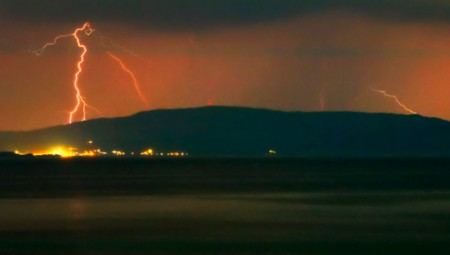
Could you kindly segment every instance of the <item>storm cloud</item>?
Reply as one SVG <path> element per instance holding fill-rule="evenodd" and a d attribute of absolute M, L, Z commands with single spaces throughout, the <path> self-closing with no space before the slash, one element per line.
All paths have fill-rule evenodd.
<path fill-rule="evenodd" d="M 450 21 L 450 2 L 445 0 L 339 0 L 317 0 L 313 1 L 301 0 L 230 0 L 222 1 L 200 0 L 173 0 L 169 1 L 161 0 L 43 0 L 36 1 L 22 0 L 0 0 L 0 9 L 4 16 L 21 21 L 40 22 L 78 22 L 89 20 L 96 22 L 117 22 L 153 28 L 174 29 L 204 29 L 280 19 L 324 11 L 343 10 L 356 11 L 379 17 L 406 21 L 415 20 L 429 20 Z"/>
<path fill-rule="evenodd" d="M 0 130 L 17 130 L 32 129 L 65 123 L 67 110 L 74 106 L 72 83 L 75 67 L 80 51 L 71 39 L 66 38 L 47 50 L 43 56 L 38 57 L 31 53 L 58 35 L 70 33 L 85 22 L 90 21 L 96 32 L 93 36 L 83 36 L 83 41 L 89 48 L 80 82 L 80 86 L 89 103 L 101 111 L 104 118 L 129 115 L 139 111 L 164 108 L 179 108 L 203 106 L 211 100 L 217 105 L 245 106 L 293 111 L 352 111 L 405 113 L 392 100 L 374 92 L 370 88 L 382 89 L 397 96 L 408 107 L 423 115 L 450 119 L 450 75 L 450 2 L 446 0 L 317 0 L 313 1 L 265 0 L 169 0 L 163 1 L 145 0 L 0 0 L 0 21 L 3 31 L 0 43 Z M 120 57 L 135 75 L 150 106 L 144 109 L 129 79 L 108 56 L 109 51 Z M 88 119 L 99 117 L 98 113 L 89 111 Z"/>

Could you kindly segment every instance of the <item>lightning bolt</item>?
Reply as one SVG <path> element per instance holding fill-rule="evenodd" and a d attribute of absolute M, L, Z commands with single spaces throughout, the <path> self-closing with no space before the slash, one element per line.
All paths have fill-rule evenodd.
<path fill-rule="evenodd" d="M 397 96 L 389 94 L 385 91 L 372 88 L 370 88 L 371 90 L 384 96 L 389 98 L 394 99 L 394 100 L 398 106 L 399 106 L 405 111 L 411 114 L 416 114 L 418 113 L 409 108 L 399 100 Z"/>
<path fill-rule="evenodd" d="M 59 40 L 64 38 L 71 37 L 74 35 L 72 34 L 69 34 L 65 35 L 60 35 L 54 38 L 55 39 L 51 42 L 46 43 L 43 47 L 37 50 L 33 51 L 34 54 L 38 56 L 41 56 L 47 48 L 52 46 L 56 45 Z"/>
<path fill-rule="evenodd" d="M 142 60 L 146 60 L 133 51 L 129 49 L 124 47 L 113 41 L 114 40 L 110 38 L 97 31 L 96 32 L 94 36 L 98 40 L 101 45 L 107 49 L 111 49 L 112 48 L 117 49 L 133 56 L 138 58 Z"/>
<path fill-rule="evenodd" d="M 126 66 L 122 60 L 110 52 L 107 52 L 110 57 L 114 60 L 120 65 L 124 72 L 128 73 L 131 78 L 133 81 L 134 87 L 138 95 L 146 107 L 148 107 L 148 103 L 146 99 L 143 95 L 140 88 L 139 84 L 133 72 Z"/>
<path fill-rule="evenodd" d="M 47 48 L 56 45 L 59 40 L 65 38 L 73 37 L 75 41 L 78 48 L 82 50 L 79 59 L 77 63 L 77 70 L 74 76 L 73 85 L 75 92 L 75 97 L 76 103 L 72 110 L 69 112 L 68 123 L 71 124 L 74 119 L 74 115 L 78 113 L 81 109 L 82 113 L 82 121 L 86 121 L 86 111 L 88 108 L 93 109 L 98 112 L 98 110 L 88 104 L 80 89 L 79 84 L 79 77 L 83 70 L 83 65 L 85 61 L 85 57 L 88 52 L 88 49 L 86 45 L 82 43 L 79 33 L 84 32 L 85 35 L 90 36 L 94 31 L 94 30 L 87 21 L 82 26 L 75 29 L 73 33 L 64 35 L 60 35 L 56 36 L 52 42 L 47 43 L 41 48 L 33 52 L 38 56 L 41 56 Z"/>
<path fill-rule="evenodd" d="M 76 102 L 72 110 L 68 112 L 68 123 L 72 124 L 76 115 L 81 113 L 81 121 L 85 121 L 87 118 L 87 109 L 91 109 L 101 116 L 102 114 L 98 109 L 88 104 L 80 88 L 79 83 L 80 76 L 83 71 L 83 66 L 88 50 L 87 46 L 82 41 L 79 34 L 83 33 L 87 36 L 91 36 L 94 32 L 99 33 L 91 27 L 90 22 L 85 22 L 82 27 L 78 27 L 71 33 L 56 36 L 52 41 L 45 44 L 39 49 L 32 52 L 39 57 L 44 53 L 46 49 L 57 44 L 59 40 L 67 38 L 73 38 L 77 46 L 81 51 L 76 67 L 77 67 L 73 80 L 73 87 L 75 92 L 74 96 Z M 119 64 L 123 71 L 127 73 L 132 79 L 135 90 L 145 106 L 148 107 L 148 103 L 141 90 L 135 75 L 124 63 L 121 59 L 110 52 L 107 52 L 110 57 Z M 141 58 L 136 53 L 113 42 L 110 38 L 100 35 L 93 35 L 98 39 L 100 39 L 100 43 L 106 48 L 105 39 L 113 47 L 121 50 L 136 57 Z"/>

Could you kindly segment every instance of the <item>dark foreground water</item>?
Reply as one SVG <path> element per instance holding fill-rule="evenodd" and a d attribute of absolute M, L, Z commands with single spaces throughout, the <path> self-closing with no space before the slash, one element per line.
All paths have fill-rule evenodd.
<path fill-rule="evenodd" d="M 450 160 L 438 159 L 331 160 L 319 159 L 248 159 L 208 160 L 196 159 L 174 160 L 72 160 L 57 160 L 0 161 L 0 254 L 447 254 L 450 249 Z"/>

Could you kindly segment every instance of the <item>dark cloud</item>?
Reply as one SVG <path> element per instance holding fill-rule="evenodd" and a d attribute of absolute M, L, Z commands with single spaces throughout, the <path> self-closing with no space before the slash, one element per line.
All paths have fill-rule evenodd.
<path fill-rule="evenodd" d="M 207 28 L 270 20 L 320 11 L 342 9 L 358 11 L 377 16 L 405 20 L 427 19 L 450 20 L 450 2 L 446 0 L 330 0 L 204 0 L 58 0 L 41 0 L 37 1 L 23 0 L 0 0 L 0 11 L 17 20 L 37 22 L 68 22 L 89 20 L 96 21 L 114 21 L 135 24 L 150 27 L 156 27 L 176 29 Z"/>

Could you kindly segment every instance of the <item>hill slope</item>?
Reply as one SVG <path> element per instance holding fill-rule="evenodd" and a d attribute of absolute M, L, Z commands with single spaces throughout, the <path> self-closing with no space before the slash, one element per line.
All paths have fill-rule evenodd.
<path fill-rule="evenodd" d="M 71 125 L 24 132 L 0 132 L 0 150 L 13 150 L 30 151 L 47 148 L 57 145 L 73 146 L 80 149 L 89 147 L 85 141 L 94 140 L 94 148 L 101 148 L 106 151 L 116 149 L 139 152 L 147 148 L 153 148 L 159 151 L 186 151 L 195 156 L 262 156 L 270 149 L 276 150 L 280 155 L 293 156 L 450 156 L 450 122 L 432 118 L 427 118 L 416 115 L 377 114 L 342 112 L 325 112 L 321 113 L 287 112 L 235 107 L 207 107 L 201 108 L 170 110 L 158 110 L 139 113 L 129 117 L 92 120 Z"/>

